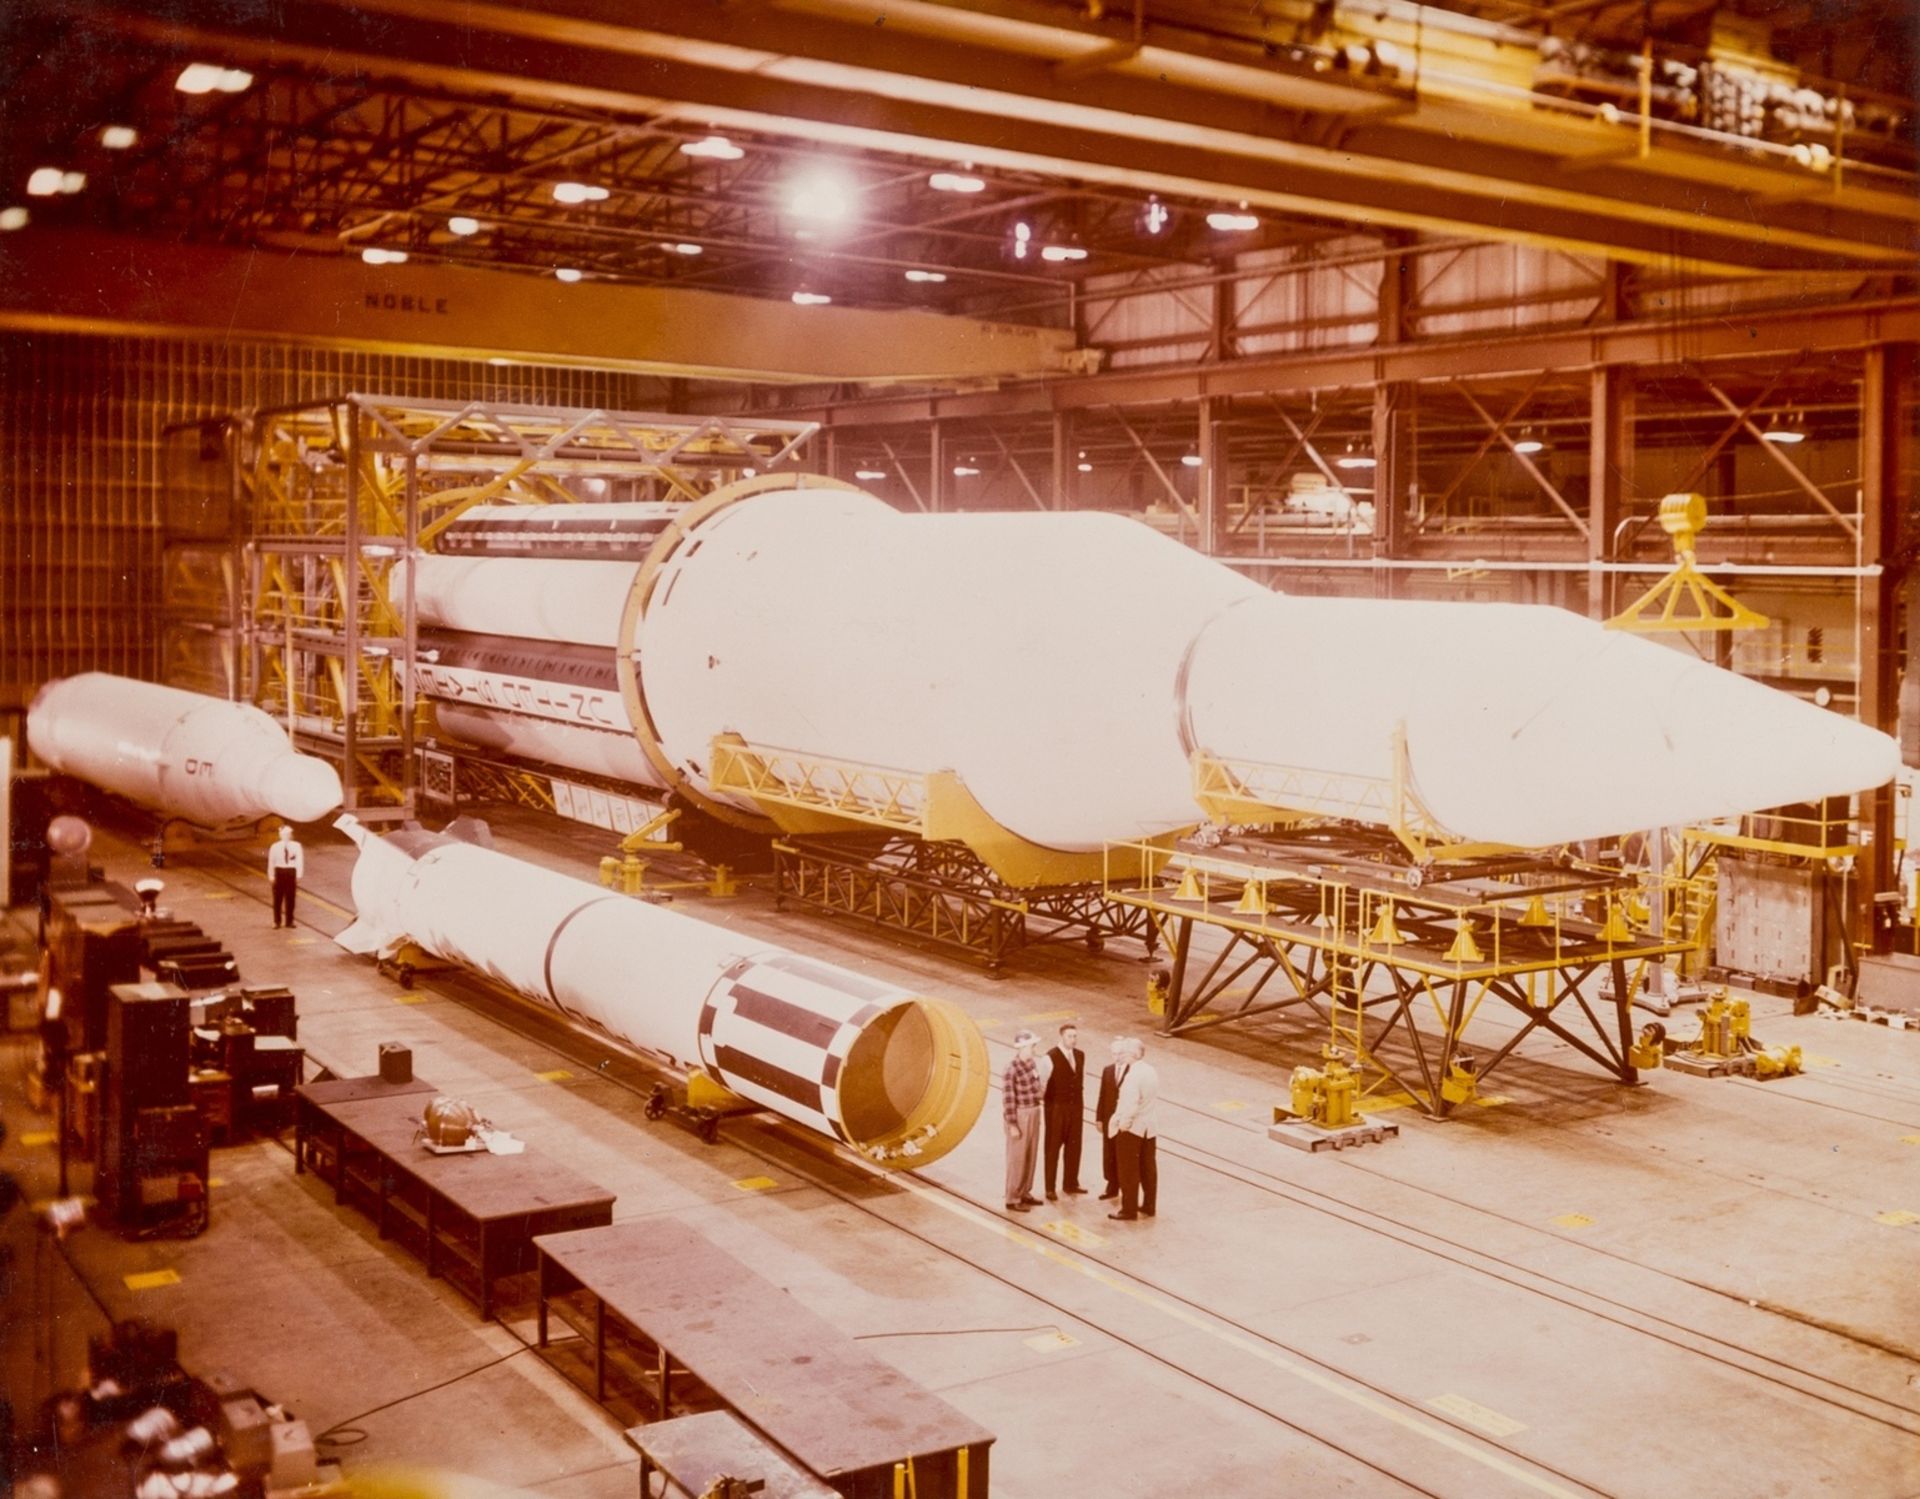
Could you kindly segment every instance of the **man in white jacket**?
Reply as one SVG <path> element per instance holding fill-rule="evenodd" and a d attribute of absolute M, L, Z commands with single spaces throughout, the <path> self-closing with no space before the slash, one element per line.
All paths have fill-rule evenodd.
<path fill-rule="evenodd" d="M 1121 1067 L 1115 1111 L 1106 1128 L 1114 1143 L 1120 1177 L 1120 1210 L 1109 1215 L 1113 1220 L 1126 1221 L 1155 1216 L 1157 1197 L 1157 1071 L 1146 1061 L 1144 1044 L 1136 1038 L 1127 1038 L 1125 1052 L 1118 1058 Z"/>

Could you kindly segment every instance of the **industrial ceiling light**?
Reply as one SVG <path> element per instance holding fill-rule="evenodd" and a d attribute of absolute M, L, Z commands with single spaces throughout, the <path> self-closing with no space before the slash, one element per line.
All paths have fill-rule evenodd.
<path fill-rule="evenodd" d="M 855 475 L 856 479 L 869 482 L 885 480 L 888 476 L 887 471 L 868 468 L 857 469 Z"/>
<path fill-rule="evenodd" d="M 102 147 L 109 150 L 122 150 L 129 149 L 137 143 L 138 137 L 137 131 L 126 125 L 110 124 L 102 128 L 99 138 Z"/>
<path fill-rule="evenodd" d="M 564 266 L 555 268 L 553 275 L 562 282 L 570 284 L 579 282 L 583 277 L 584 273 L 580 268 Z"/>
<path fill-rule="evenodd" d="M 832 300 L 831 295 L 804 290 L 797 290 L 791 294 L 791 300 L 795 305 L 806 306 L 829 305 Z"/>
<path fill-rule="evenodd" d="M 1012 254 L 1015 259 L 1026 259 L 1029 253 L 1032 231 L 1031 227 L 1024 222 L 1016 222 L 1012 232 Z"/>
<path fill-rule="evenodd" d="M 968 174 L 942 171 L 931 174 L 928 179 L 928 187 L 937 191 L 964 194 L 974 194 L 983 191 L 987 184 L 983 179 Z"/>
<path fill-rule="evenodd" d="M 10 232 L 25 228 L 30 218 L 29 212 L 24 206 L 14 205 L 0 210 L 0 231 Z"/>
<path fill-rule="evenodd" d="M 857 193 L 855 185 L 843 172 L 830 166 L 816 165 L 805 170 L 788 185 L 787 208 L 793 216 L 823 225 L 843 223 L 854 215 Z"/>
<path fill-rule="evenodd" d="M 697 256 L 704 253 L 704 247 L 696 243 L 686 242 L 663 243 L 662 249 L 668 252 L 684 256 Z"/>
<path fill-rule="evenodd" d="M 1764 441 L 1784 445 L 1798 444 L 1807 440 L 1804 425 L 1797 413 L 1783 419 L 1777 415 L 1772 419 L 1767 430 L 1761 434 Z"/>
<path fill-rule="evenodd" d="M 1513 444 L 1513 451 L 1519 454 L 1526 455 L 1536 454 L 1545 450 L 1546 444 L 1541 440 L 1530 435 L 1524 435 Z"/>
<path fill-rule="evenodd" d="M 700 140 L 683 143 L 680 149 L 682 153 L 693 157 L 720 160 L 737 160 L 744 156 L 744 150 L 722 135 L 712 134 Z"/>
<path fill-rule="evenodd" d="M 562 204 L 575 205 L 590 202 L 605 201 L 609 196 L 609 190 L 601 186 L 570 181 L 555 183 L 551 189 L 554 200 Z"/>
<path fill-rule="evenodd" d="M 1359 452 L 1356 445 L 1350 442 L 1342 455 L 1334 460 L 1335 467 L 1345 470 L 1370 470 L 1376 468 L 1376 460 L 1373 456 Z"/>
<path fill-rule="evenodd" d="M 361 258 L 364 263 L 371 265 L 404 264 L 408 259 L 407 252 L 375 246 L 368 246 L 361 251 Z"/>
<path fill-rule="evenodd" d="M 977 477 L 981 471 L 976 467 L 966 464 L 954 465 L 951 471 L 953 476 L 957 478 Z"/>
<path fill-rule="evenodd" d="M 1206 221 L 1211 228 L 1218 232 L 1237 233 L 1253 231 L 1259 227 L 1259 218 L 1246 210 L 1246 204 L 1242 203 L 1237 210 L 1218 210 L 1208 213 Z"/>
<path fill-rule="evenodd" d="M 1093 472 L 1093 466 L 1090 462 L 1082 461 L 1077 464 L 1078 473 L 1089 473 Z"/>
<path fill-rule="evenodd" d="M 490 366 L 501 367 L 511 367 L 515 361 L 504 356 L 491 356 L 486 360 Z"/>
<path fill-rule="evenodd" d="M 1196 453 L 1190 452 L 1183 455 L 1180 460 L 1183 466 L 1196 469 L 1202 466 L 1204 460 Z"/>
<path fill-rule="evenodd" d="M 48 166 L 38 168 L 31 173 L 26 184 L 26 192 L 31 196 L 47 197 L 60 194 L 73 195 L 85 189 L 87 179 L 84 173 Z"/>
<path fill-rule="evenodd" d="M 191 95 L 203 95 L 215 92 L 242 93 L 253 84 L 254 76 L 243 69 L 221 67 L 205 63 L 191 63 L 176 76 L 175 87 L 177 91 Z"/>
<path fill-rule="evenodd" d="M 1089 252 L 1085 247 L 1075 244 L 1047 245 L 1041 251 L 1042 260 L 1054 263 L 1081 261 L 1087 259 Z"/>
<path fill-rule="evenodd" d="M 472 217 L 462 215 L 451 217 L 447 222 L 447 230 L 456 236 L 465 237 L 477 234 L 482 227 L 479 221 Z"/>
<path fill-rule="evenodd" d="M 919 269 L 909 269 L 904 274 L 905 279 L 910 282 L 923 283 L 944 283 L 948 278 L 944 273 Z"/>
<path fill-rule="evenodd" d="M 1171 211 L 1155 196 L 1151 196 L 1140 215 L 1140 227 L 1148 236 L 1157 236 L 1165 229 L 1171 218 Z"/>

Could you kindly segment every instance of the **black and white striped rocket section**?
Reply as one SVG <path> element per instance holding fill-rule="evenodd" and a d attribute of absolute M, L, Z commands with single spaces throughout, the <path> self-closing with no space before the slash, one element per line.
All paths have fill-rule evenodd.
<path fill-rule="evenodd" d="M 939 1159 L 963 1139 L 983 1107 L 990 1075 L 985 1044 L 976 1026 L 956 1005 L 780 949 L 723 928 L 444 834 L 402 832 L 381 839 L 346 815 L 336 823 L 361 849 L 351 882 L 357 920 L 335 940 L 351 951 L 370 953 L 410 940 L 434 955 L 480 972 L 581 1027 L 682 1067 L 697 1068 L 744 1099 L 851 1148 L 885 1169 L 911 1168 Z"/>

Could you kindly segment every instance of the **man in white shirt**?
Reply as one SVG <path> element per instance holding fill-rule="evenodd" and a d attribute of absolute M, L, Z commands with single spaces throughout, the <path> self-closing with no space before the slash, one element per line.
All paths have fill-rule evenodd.
<path fill-rule="evenodd" d="M 299 881 L 304 876 L 304 848 L 294 839 L 292 826 L 282 825 L 278 831 L 278 840 L 269 848 L 268 865 L 271 880 L 275 929 L 294 926 L 294 910 Z"/>
<path fill-rule="evenodd" d="M 1120 1176 L 1120 1210 L 1108 1216 L 1121 1222 L 1155 1216 L 1157 1201 L 1157 1071 L 1144 1060 L 1145 1046 L 1136 1038 L 1128 1038 L 1126 1052 L 1117 1059 L 1121 1068 L 1115 1109 L 1107 1127 L 1114 1144 Z"/>

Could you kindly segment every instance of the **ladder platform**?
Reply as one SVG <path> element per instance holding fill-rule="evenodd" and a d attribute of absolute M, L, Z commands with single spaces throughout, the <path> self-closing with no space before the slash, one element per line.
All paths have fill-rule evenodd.
<path fill-rule="evenodd" d="M 1368 1120 L 1338 1128 L 1326 1128 L 1297 1117 L 1290 1117 L 1270 1125 L 1268 1132 L 1269 1138 L 1297 1149 L 1311 1152 L 1382 1142 L 1399 1134 L 1398 1124 Z"/>

